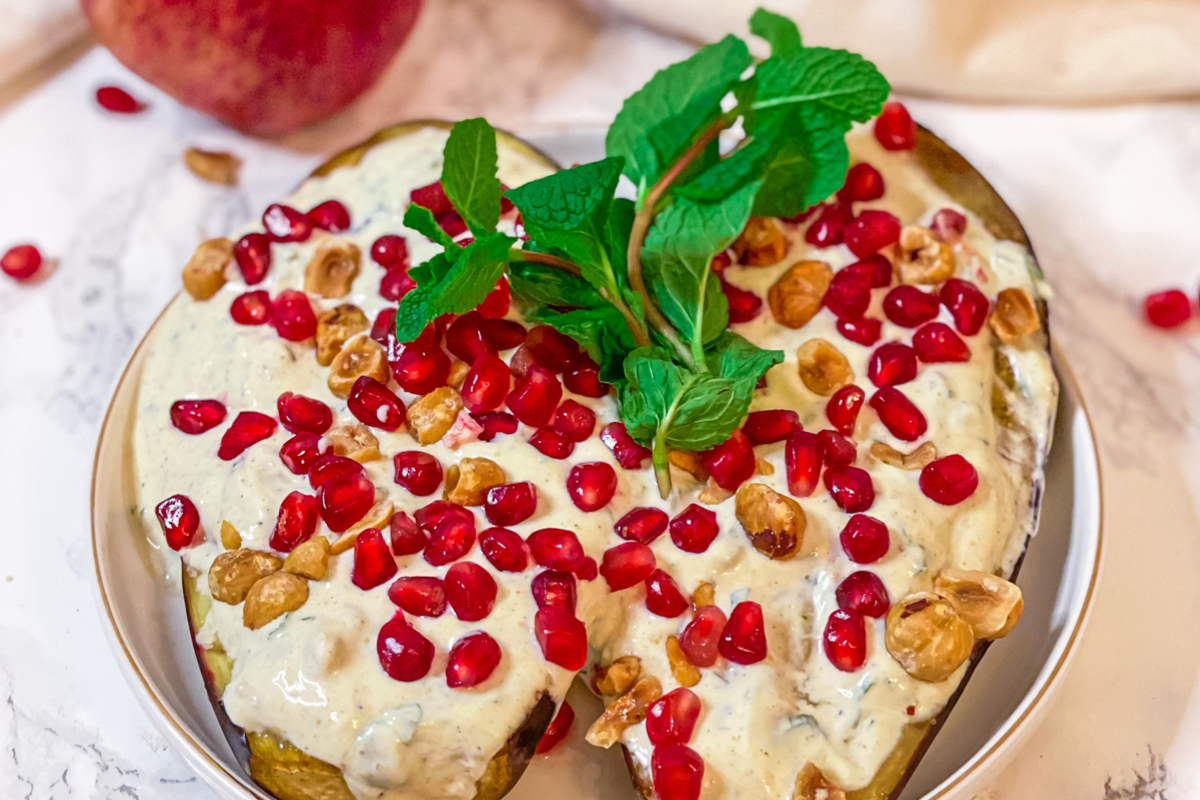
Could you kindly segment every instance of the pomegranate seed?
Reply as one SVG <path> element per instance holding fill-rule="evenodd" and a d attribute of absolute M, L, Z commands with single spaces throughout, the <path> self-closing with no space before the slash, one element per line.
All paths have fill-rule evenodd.
<path fill-rule="evenodd" d="M 617 486 L 616 472 L 610 464 L 601 461 L 574 465 L 568 475 L 567 484 L 568 493 L 576 507 L 585 512 L 595 511 L 608 504 L 616 492 Z"/>
<path fill-rule="evenodd" d="M 528 545 L 518 534 L 506 528 L 494 527 L 483 531 L 479 538 L 481 549 L 488 561 L 497 569 L 503 572 L 521 572 L 527 568 L 532 558 Z"/>
<path fill-rule="evenodd" d="M 660 569 L 656 569 L 645 578 L 646 594 L 645 601 L 647 608 L 651 613 L 666 618 L 674 618 L 680 616 L 690 605 L 687 599 L 680 590 L 677 584 L 669 574 Z"/>
<path fill-rule="evenodd" d="M 410 194 L 410 202 L 428 209 L 436 216 L 453 210 L 453 206 L 445 193 L 442 183 L 438 180 L 437 182 L 421 187 L 412 190 Z"/>
<path fill-rule="evenodd" d="M 525 376 L 528 371 L 529 367 L 536 363 L 531 353 L 522 344 L 516 350 L 510 359 L 509 365 L 511 374 L 515 377 L 520 378 Z"/>
<path fill-rule="evenodd" d="M 473 562 L 460 562 L 451 566 L 447 572 L 444 580 L 446 596 L 451 607 L 459 619 L 465 621 L 477 621 L 487 617 L 494 606 L 497 593 L 497 584 L 485 568 Z"/>
<path fill-rule="evenodd" d="M 317 493 L 319 509 L 322 518 L 331 531 L 338 533 L 346 531 L 355 523 L 362 519 L 374 504 L 375 498 L 375 487 L 363 473 L 335 478 L 322 483 Z"/>
<path fill-rule="evenodd" d="M 501 650 L 499 645 L 488 633 L 480 631 L 471 633 L 458 640 L 450 650 L 446 673 L 447 685 L 452 688 L 469 688 L 481 684 L 489 678 L 501 660 Z"/>
<path fill-rule="evenodd" d="M 279 453 L 282 462 L 288 470 L 295 474 L 303 475 L 308 473 L 316 462 L 323 456 L 320 450 L 320 437 L 316 434 L 306 432 L 295 435 L 281 446 Z"/>
<path fill-rule="evenodd" d="M 651 457 L 652 453 L 650 449 L 640 445 L 628 434 L 625 424 L 618 422 L 613 422 L 603 427 L 600 436 L 601 441 L 612 451 L 615 458 L 620 466 L 627 470 L 640 469 L 643 461 Z"/>
<path fill-rule="evenodd" d="M 397 574 L 398 568 L 389 544 L 384 539 L 380 531 L 374 528 L 367 528 L 357 535 L 354 546 L 354 558 L 352 572 L 352 584 L 365 591 L 372 589 L 388 581 Z"/>
<path fill-rule="evenodd" d="M 856 319 L 861 318 L 869 306 L 871 298 L 871 290 L 870 277 L 863 271 L 842 269 L 835 273 L 822 302 L 840 319 Z"/>
<path fill-rule="evenodd" d="M 552 372 L 542 366 L 531 365 L 523 378 L 518 380 L 506 399 L 507 408 L 523 423 L 538 428 L 548 425 L 561 398 L 562 388 L 558 380 Z"/>
<path fill-rule="evenodd" d="M 473 415 L 476 421 L 483 426 L 483 430 L 478 436 L 479 440 L 490 442 L 499 434 L 511 434 L 516 432 L 518 428 L 518 421 L 514 415 L 503 412 L 493 412 L 477 415 Z"/>
<path fill-rule="evenodd" d="M 388 596 L 391 601 L 406 612 L 415 616 L 438 617 L 445 612 L 447 605 L 445 588 L 442 579 L 435 577 L 415 577 L 405 576 L 397 579 L 388 589 Z"/>
<path fill-rule="evenodd" d="M 851 441 L 837 432 L 830 430 L 823 430 L 817 434 L 818 441 L 823 457 L 824 464 L 828 466 L 842 466 L 851 464 L 856 460 L 857 450 L 855 444 Z"/>
<path fill-rule="evenodd" d="M 892 289 L 884 296 L 883 309 L 886 317 L 894 323 L 902 327 L 915 328 L 931 320 L 937 316 L 940 305 L 938 297 L 910 285 L 900 285 Z"/>
<path fill-rule="evenodd" d="M 465 556 L 474 545 L 476 537 L 473 514 L 469 520 L 456 515 L 450 515 L 438 523 L 433 529 L 432 534 L 423 551 L 424 559 L 433 566 L 443 566 Z"/>
<path fill-rule="evenodd" d="M 277 399 L 277 412 L 284 428 L 293 433 L 308 432 L 322 435 L 332 425 L 333 417 L 331 409 L 324 403 L 318 400 L 289 392 L 285 392 Z"/>
<path fill-rule="evenodd" d="M 573 572 L 574 576 L 581 581 L 589 582 L 596 579 L 598 575 L 598 568 L 597 563 L 594 558 L 586 557 L 580 563 Z"/>
<path fill-rule="evenodd" d="M 751 444 L 756 446 L 785 440 L 796 430 L 801 428 L 798 413 L 790 410 L 776 409 L 753 412 L 749 414 L 742 428 L 744 434 Z"/>
<path fill-rule="evenodd" d="M 835 466 L 826 469 L 823 476 L 825 486 L 837 505 L 844 511 L 852 514 L 868 510 L 874 502 L 874 489 L 869 474 L 863 469 L 851 466 Z"/>
<path fill-rule="evenodd" d="M 820 441 L 816 434 L 797 429 L 789 438 L 785 450 L 785 464 L 789 494 L 798 497 L 808 497 L 816 490 L 823 460 L 823 453 Z"/>
<path fill-rule="evenodd" d="M 271 310 L 271 321 L 280 336 L 289 341 L 304 341 L 316 335 L 317 321 L 308 297 L 302 292 L 295 290 L 284 290 L 273 300 Z"/>
<path fill-rule="evenodd" d="M 405 421 L 405 406 L 398 396 L 372 376 L 363 375 L 359 377 L 353 386 L 347 401 L 348 408 L 355 417 L 365 425 L 388 431 L 398 430 Z"/>
<path fill-rule="evenodd" d="M 849 205 L 839 203 L 825 206 L 819 211 L 814 221 L 810 224 L 805 233 L 805 239 L 808 244 L 818 248 L 824 248 L 834 246 L 842 243 L 846 227 L 853 220 L 853 214 Z"/>
<path fill-rule="evenodd" d="M 468 364 L 473 364 L 478 357 L 490 351 L 483 332 L 484 318 L 476 311 L 472 311 L 460 316 L 451 323 L 446 334 L 446 345 L 451 354 Z"/>
<path fill-rule="evenodd" d="M 313 465 L 309 472 L 309 483 L 314 490 L 319 488 L 324 484 L 332 480 L 346 476 L 363 474 L 363 467 L 351 459 L 344 457 L 330 454 L 322 457 L 318 462 Z"/>
<path fill-rule="evenodd" d="M 266 234 L 260 233 L 251 233 L 243 236 L 238 240 L 233 249 L 234 259 L 247 285 L 254 285 L 262 281 L 266 276 L 271 264 L 270 238 Z"/>
<path fill-rule="evenodd" d="M 573 400 L 568 399 L 559 406 L 555 414 L 553 425 L 555 431 L 570 441 L 578 443 L 587 439 L 593 432 L 596 422 L 596 414 L 585 406 Z"/>
<path fill-rule="evenodd" d="M 218 400 L 181 400 L 174 402 L 170 408 L 170 418 L 174 427 L 186 434 L 195 435 L 203 433 L 219 425 L 226 417 L 226 407 Z"/>
<path fill-rule="evenodd" d="M 944 242 L 953 244 L 960 240 L 967 227 L 967 220 L 964 215 L 950 208 L 943 208 L 935 213 L 930 224 L 930 228 L 938 238 Z"/>
<path fill-rule="evenodd" d="M 104 109 L 112 113 L 123 114 L 134 114 L 142 112 L 146 108 L 145 104 L 137 100 L 125 90 L 115 86 L 104 86 L 97 89 L 95 95 L 97 103 Z"/>
<path fill-rule="evenodd" d="M 927 429 L 927 423 L 923 414 L 900 390 L 893 387 L 883 387 L 876 391 L 869 401 L 870 406 L 877 412 L 880 420 L 893 436 L 904 441 L 914 441 L 924 435 Z"/>
<path fill-rule="evenodd" d="M 273 550 L 286 553 L 292 551 L 300 544 L 310 539 L 315 532 L 318 519 L 317 498 L 295 490 L 286 496 L 279 507 L 276 522 L 269 541 L 270 546 Z"/>
<path fill-rule="evenodd" d="M 581 365 L 585 358 L 578 345 L 574 340 L 547 325 L 537 325 L 528 332 L 525 344 L 539 365 L 555 373 L 560 373 Z"/>
<path fill-rule="evenodd" d="M 878 519 L 862 514 L 854 514 L 840 533 L 839 540 L 843 550 L 852 562 L 863 564 L 873 563 L 883 558 L 890 548 L 890 536 L 887 526 Z"/>
<path fill-rule="evenodd" d="M 503 402 L 508 392 L 510 376 L 508 366 L 498 357 L 490 353 L 484 353 L 477 358 L 467 375 L 463 384 L 461 393 L 464 404 L 468 410 L 474 413 L 490 412 L 498 408 Z"/>
<path fill-rule="evenodd" d="M 437 223 L 451 238 L 456 237 L 468 230 L 468 226 L 461 216 L 457 211 L 452 210 L 438 215 L 436 219 Z M 465 247 L 469 243 L 474 241 L 473 237 L 468 237 L 458 242 L 459 246 Z"/>
<path fill-rule="evenodd" d="M 719 651 L 726 659 L 735 663 L 746 665 L 760 662 L 766 657 L 767 649 L 762 609 L 759 603 L 751 601 L 743 601 L 734 607 L 724 628 L 719 643 Z"/>
<path fill-rule="evenodd" d="M 504 317 L 509 311 L 511 300 L 511 296 L 507 280 L 501 277 L 477 309 L 485 319 L 498 319 Z"/>
<path fill-rule="evenodd" d="M 536 564 L 550 569 L 571 572 L 580 564 L 586 555 L 576 534 L 568 530 L 557 528 L 545 528 L 534 532 L 526 539 Z"/>
<path fill-rule="evenodd" d="M 713 271 L 719 274 L 721 273 L 732 264 L 732 257 L 727 249 L 715 255 L 710 262 L 710 266 Z"/>
<path fill-rule="evenodd" d="M 652 550 L 646 545 L 635 542 L 626 542 L 606 550 L 599 568 L 599 574 L 604 577 L 610 592 L 619 591 L 641 583 L 647 579 L 656 568 L 656 559 Z"/>
<path fill-rule="evenodd" d="M 271 436 L 277 427 L 276 421 L 267 415 L 252 411 L 244 411 L 239 413 L 222 437 L 218 451 L 218 458 L 227 461 L 234 459 L 252 445 Z"/>
<path fill-rule="evenodd" d="M 654 749 L 651 762 L 654 790 L 659 800 L 698 800 L 703 784 L 704 762 L 700 755 L 684 744 L 675 744 Z"/>
<path fill-rule="evenodd" d="M 862 666 L 866 657 L 866 628 L 863 616 L 859 611 L 848 608 L 840 608 L 833 611 L 827 622 L 823 637 L 824 650 L 831 663 L 838 669 L 844 672 L 854 672 Z"/>
<path fill-rule="evenodd" d="M 550 724 L 536 748 L 536 753 L 543 754 L 551 751 L 565 738 L 571 728 L 575 718 L 575 713 L 571 705 L 564 700 L 556 715 Z"/>
<path fill-rule="evenodd" d="M 537 494 L 535 485 L 531 482 L 518 482 L 495 486 L 488 489 L 484 499 L 484 512 L 488 520 L 495 525 L 506 527 L 520 523 L 532 516 L 537 506 Z"/>
<path fill-rule="evenodd" d="M 702 463 L 718 486 L 728 491 L 736 491 L 739 486 L 754 475 L 756 462 L 751 442 L 741 430 L 735 429 L 727 440 L 721 444 L 702 453 L 701 458 Z"/>
<path fill-rule="evenodd" d="M 312 224 L 304 214 L 292 207 L 280 204 L 271 204 L 264 212 L 262 219 L 262 224 L 267 234 L 273 242 L 302 242 L 310 238 L 312 231 Z"/>
<path fill-rule="evenodd" d="M 427 541 L 427 535 L 413 519 L 403 512 L 397 512 L 392 518 L 390 525 L 390 535 L 393 554 L 399 556 L 416 554 L 423 550 Z"/>
<path fill-rule="evenodd" d="M 271 310 L 271 301 L 267 291 L 258 290 L 241 294 L 233 300 L 230 310 L 232 319 L 237 323 L 243 325 L 259 325 L 264 324 L 270 320 Z"/>
<path fill-rule="evenodd" d="M 527 334 L 523 325 L 516 321 L 496 318 L 486 318 L 483 325 L 483 334 L 489 350 L 496 353 L 506 351 L 517 347 L 524 343 Z"/>
<path fill-rule="evenodd" d="M 717 606 L 707 605 L 699 608 L 693 618 L 680 635 L 680 646 L 691 663 L 699 667 L 711 667 L 716 663 L 720 638 L 726 625 L 726 616 Z"/>
<path fill-rule="evenodd" d="M 410 493 L 416 496 L 427 496 L 434 493 L 443 482 L 443 469 L 435 457 L 423 451 L 412 450 L 398 453 L 394 456 L 394 482 L 403 487 Z"/>
<path fill-rule="evenodd" d="M 39 250 L 32 245 L 17 245 L 6 251 L 0 259 L 0 270 L 13 279 L 20 281 L 28 280 L 34 277 L 42 266 L 43 259 Z"/>
<path fill-rule="evenodd" d="M 671 521 L 669 527 L 671 539 L 678 548 L 686 552 L 697 553 L 705 552 L 715 539 L 720 531 L 715 512 L 693 503 Z"/>
<path fill-rule="evenodd" d="M 664 695 L 649 708 L 645 721 L 647 735 L 653 745 L 660 747 L 687 743 L 691 738 L 701 711 L 701 702 L 698 696 L 688 688 L 678 688 Z"/>
<path fill-rule="evenodd" d="M 887 591 L 879 577 L 874 573 L 867 571 L 857 571 L 848 576 L 836 589 L 836 598 L 840 607 L 851 609 L 869 617 L 880 618 L 886 615 L 890 605 Z"/>
<path fill-rule="evenodd" d="M 939 293 L 941 303 L 945 305 L 952 315 L 957 331 L 964 335 L 973 335 L 979 332 L 987 318 L 989 307 L 989 303 L 985 296 L 971 282 L 951 277 L 942 286 Z"/>
<path fill-rule="evenodd" d="M 865 257 L 861 260 L 845 267 L 843 271 L 857 272 L 867 278 L 871 288 L 885 288 L 891 285 L 893 274 L 893 267 L 888 258 L 878 252 Z"/>
<path fill-rule="evenodd" d="M 544 607 L 551 606 L 561 608 L 574 615 L 576 608 L 576 580 L 570 573 L 554 570 L 547 570 L 537 574 L 531 582 L 531 591 L 539 609 Z"/>
<path fill-rule="evenodd" d="M 650 507 L 639 507 L 631 510 L 621 517 L 615 524 L 614 529 L 617 535 L 623 539 L 648 545 L 666 531 L 669 519 L 665 511 Z"/>
<path fill-rule="evenodd" d="M 530 444 L 536 449 L 548 457 L 561 460 L 571 455 L 575 446 L 573 442 L 565 438 L 551 427 L 547 426 L 540 429 L 530 438 Z"/>
<path fill-rule="evenodd" d="M 460 505 L 442 500 L 431 503 L 415 512 L 415 519 L 418 525 L 424 529 L 432 531 L 442 522 L 448 518 L 456 518 L 474 525 L 475 519 L 472 512 Z"/>
<path fill-rule="evenodd" d="M 844 185 L 837 193 L 838 200 L 845 203 L 876 200 L 882 197 L 885 189 L 883 177 L 877 169 L 864 161 L 855 165 L 848 170 Z"/>
<path fill-rule="evenodd" d="M 434 648 L 431 642 L 417 631 L 405 620 L 402 612 L 398 612 L 393 618 L 383 625 L 377 638 L 377 652 L 381 666 L 392 679 L 405 682 L 413 682 L 426 676 L 432 664 Z"/>
<path fill-rule="evenodd" d="M 535 636 L 547 661 L 558 665 L 568 670 L 575 671 L 583 667 L 587 660 L 587 640 L 585 626 L 570 612 L 557 606 L 547 605 L 539 609 L 535 614 L 534 627 Z"/>
<path fill-rule="evenodd" d="M 881 338 L 882 322 L 877 319 L 864 317 L 857 320 L 839 319 L 837 323 L 837 329 L 846 339 L 867 347 L 873 346 Z"/>
<path fill-rule="evenodd" d="M 600 381 L 598 370 L 590 367 L 585 367 L 566 372 L 563 376 L 563 383 L 567 390 L 575 394 L 587 397 L 598 398 L 607 395 L 610 387 Z"/>
<path fill-rule="evenodd" d="M 955 505 L 970 497 L 975 491 L 978 485 L 978 475 L 974 467 L 961 455 L 953 454 L 933 461 L 922 470 L 919 480 L 920 488 L 926 496 L 943 505 Z"/>
<path fill-rule="evenodd" d="M 306 216 L 312 227 L 335 233 L 347 231 L 351 226 L 350 214 L 344 204 L 339 201 L 331 199 L 318 204 L 307 212 Z"/>
<path fill-rule="evenodd" d="M 894 151 L 903 150 L 911 150 L 916 144 L 916 126 L 905 106 L 898 102 L 892 101 L 883 104 L 882 111 L 875 121 L 874 128 L 874 136 L 885 149 Z"/>
<path fill-rule="evenodd" d="M 865 398 L 864 390 L 852 384 L 841 388 L 832 395 L 825 408 L 826 416 L 833 428 L 846 436 L 853 436 L 857 419 Z"/>
<path fill-rule="evenodd" d="M 409 262 L 409 255 L 405 237 L 393 234 L 386 234 L 375 240 L 371 247 L 370 254 L 372 259 L 387 271 L 398 269 L 407 269 Z"/>
<path fill-rule="evenodd" d="M 389 360 L 392 370 L 393 377 L 403 390 L 418 395 L 424 395 L 447 384 L 451 367 L 450 359 L 437 344 L 427 345 L 414 342 L 404 346 L 395 360 Z"/>
<path fill-rule="evenodd" d="M 970 349 L 966 344 L 949 326 L 939 322 L 931 322 L 918 329 L 913 336 L 913 347 L 919 360 L 925 363 L 966 362 L 970 360 Z"/>
<path fill-rule="evenodd" d="M 892 244 L 898 242 L 901 228 L 899 219 L 890 213 L 882 210 L 863 210 L 847 227 L 844 233 L 844 242 L 856 257 L 863 258 L 875 253 Z"/>
<path fill-rule="evenodd" d="M 1169 290 L 1149 295 L 1145 299 L 1143 304 L 1145 319 L 1155 326 L 1166 329 L 1176 327 L 1187 321 L 1192 315 L 1192 309 L 1190 301 L 1186 294 L 1179 290 Z"/>
<path fill-rule="evenodd" d="M 752 291 L 738 287 L 722 279 L 721 288 L 727 300 L 729 321 L 732 324 L 749 322 L 757 317 L 761 310 L 763 303 L 762 298 Z"/>
<path fill-rule="evenodd" d="M 168 546 L 173 550 L 178 551 L 193 544 L 200 527 L 199 513 L 193 502 L 186 496 L 177 493 L 158 504 L 154 510 Z"/>
<path fill-rule="evenodd" d="M 392 302 L 398 302 L 418 285 L 405 270 L 397 270 L 387 271 L 381 279 L 379 293 L 381 297 Z"/>
<path fill-rule="evenodd" d="M 877 386 L 892 386 L 910 382 L 917 377 L 917 354 L 913 348 L 900 343 L 888 343 L 881 346 L 872 353 L 868 365 L 868 377 Z"/>

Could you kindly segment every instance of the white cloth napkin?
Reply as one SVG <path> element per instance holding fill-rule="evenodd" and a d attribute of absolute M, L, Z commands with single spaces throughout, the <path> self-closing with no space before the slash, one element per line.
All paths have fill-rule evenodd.
<path fill-rule="evenodd" d="M 0 0 L 0 102 L 19 89 L 18 85 L 35 81 L 42 66 L 86 35 L 87 26 L 77 0 Z"/>

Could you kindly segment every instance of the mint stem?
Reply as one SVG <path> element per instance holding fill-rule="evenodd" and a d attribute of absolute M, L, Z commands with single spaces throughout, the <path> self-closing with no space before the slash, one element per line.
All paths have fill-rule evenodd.
<path fill-rule="evenodd" d="M 653 443 L 652 454 L 652 461 L 661 498 L 665 500 L 670 496 L 672 489 L 672 482 L 670 472 L 669 456 L 665 440 L 666 432 L 666 425 L 659 427 Z"/>

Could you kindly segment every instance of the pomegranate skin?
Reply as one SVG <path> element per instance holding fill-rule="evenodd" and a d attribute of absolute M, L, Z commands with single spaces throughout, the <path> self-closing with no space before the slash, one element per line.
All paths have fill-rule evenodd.
<path fill-rule="evenodd" d="M 81 0 L 96 38 L 131 70 L 170 95 L 236 129 L 256 136 L 277 136 L 300 129 L 343 108 L 376 81 L 413 28 L 422 0 L 377 3 L 366 0 L 266 0 L 250 4 L 237 0 L 200 0 L 184 3 L 167 0 Z"/>

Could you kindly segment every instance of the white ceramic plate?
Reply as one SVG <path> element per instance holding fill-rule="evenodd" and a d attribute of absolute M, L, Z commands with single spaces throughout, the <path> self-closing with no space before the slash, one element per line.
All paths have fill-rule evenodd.
<path fill-rule="evenodd" d="M 902 800 L 968 798 L 1002 767 L 1038 723 L 1064 677 L 1088 613 L 1099 569 L 1102 519 L 1099 467 L 1092 430 L 1076 383 L 1062 354 L 1055 350 L 1054 363 L 1062 386 L 1054 446 L 1048 461 L 1040 532 L 1029 545 L 1018 581 L 1026 597 L 1024 618 L 1012 634 L 992 646 L 902 795 Z M 121 378 L 102 428 L 95 460 L 92 490 L 94 558 L 104 625 L 126 679 L 158 728 L 198 775 L 228 800 L 270 799 L 242 773 L 219 728 L 196 663 L 181 596 L 157 572 L 140 522 L 131 513 L 137 500 L 131 454 L 133 419 L 145 350 L 139 346 Z M 585 723 L 599 713 L 599 702 L 577 683 L 570 698 L 580 717 L 566 744 L 547 756 L 537 756 L 517 788 L 508 796 L 514 800 L 534 800 L 552 794 L 564 800 L 636 798 L 619 751 L 599 751 L 582 742 Z M 597 130 L 529 134 L 525 138 L 566 165 L 602 156 L 603 135 Z"/>

